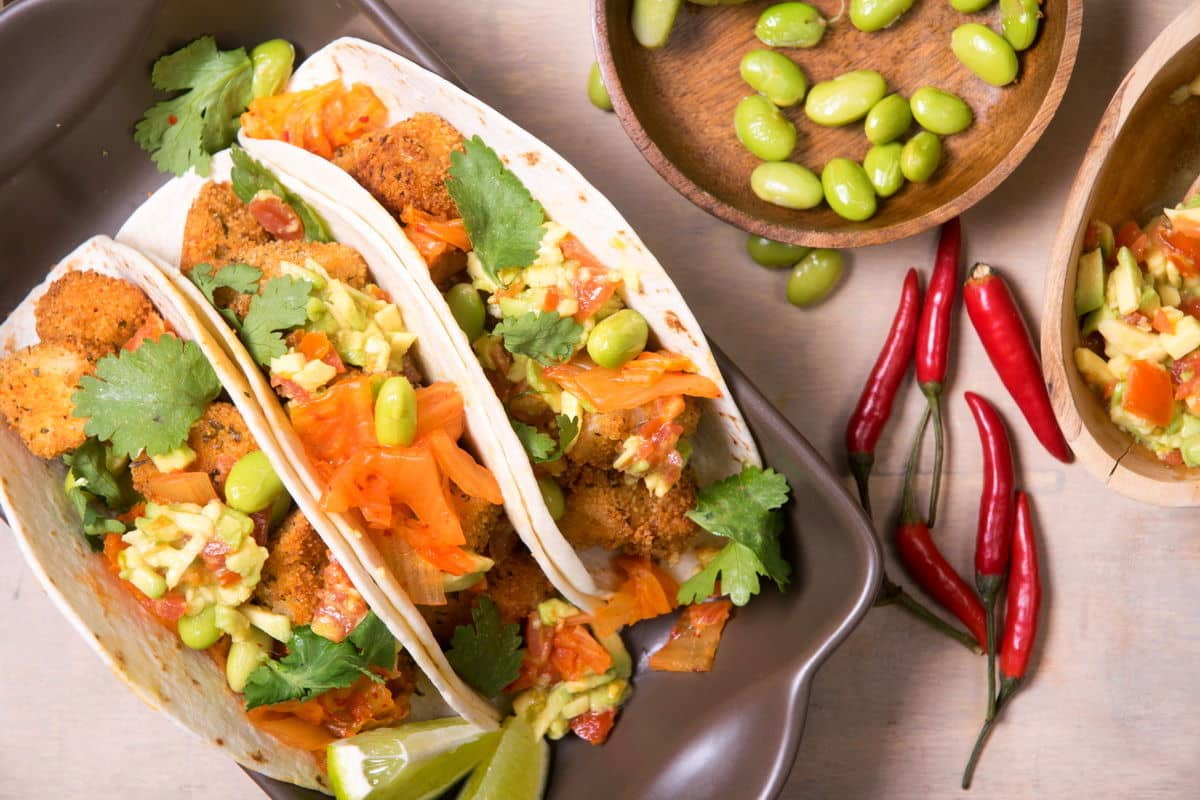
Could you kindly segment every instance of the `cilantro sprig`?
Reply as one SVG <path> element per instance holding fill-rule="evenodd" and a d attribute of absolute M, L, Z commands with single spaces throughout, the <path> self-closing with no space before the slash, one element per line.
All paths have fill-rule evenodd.
<path fill-rule="evenodd" d="M 722 594 L 728 595 L 735 605 L 743 606 L 760 590 L 760 575 L 769 578 L 782 590 L 788 582 L 792 567 L 782 558 L 779 537 L 784 522 L 778 509 L 786 503 L 789 491 L 785 477 L 770 469 L 746 466 L 741 472 L 700 490 L 695 508 L 686 515 L 704 529 L 731 540 L 704 569 L 689 579 L 680 587 L 678 599 L 681 604 L 699 603 L 715 593 L 718 579 Z"/>
<path fill-rule="evenodd" d="M 243 148 L 235 145 L 231 149 L 232 165 L 231 182 L 234 192 L 243 203 L 249 203 L 261 190 L 275 195 L 294 210 L 302 222 L 306 241 L 331 242 L 333 239 L 324 220 L 318 212 L 280 182 L 273 172 L 260 162 L 250 157 Z"/>
<path fill-rule="evenodd" d="M 110 533 L 123 533 L 128 529 L 124 523 L 115 518 L 116 514 L 125 512 L 140 498 L 134 489 L 127 463 L 121 463 L 119 467 L 112 463 L 110 448 L 94 438 L 89 438 L 73 452 L 62 456 L 69 470 L 65 487 L 68 498 L 80 517 L 85 537 L 92 549 L 98 551 L 102 549 L 104 536 Z"/>
<path fill-rule="evenodd" d="M 456 672 L 470 685 L 488 697 L 495 697 L 518 677 L 524 653 L 517 624 L 501 624 L 497 607 L 489 597 L 481 596 L 478 603 L 472 610 L 473 625 L 460 625 L 454 631 L 450 649 L 445 654 Z"/>
<path fill-rule="evenodd" d="M 205 263 L 195 265 L 188 275 L 189 280 L 199 289 L 211 305 L 218 310 L 227 321 L 236 329 L 240 329 L 240 322 L 234 312 L 228 308 L 217 308 L 215 296 L 216 289 L 227 288 L 242 294 L 251 294 L 257 292 L 262 273 L 259 269 L 246 264 L 229 264 L 214 272 L 212 265 Z"/>
<path fill-rule="evenodd" d="M 547 434 L 543 433 L 535 427 L 516 420 L 511 420 L 512 426 L 527 453 L 535 463 L 551 462 L 561 458 L 578 433 L 579 424 L 577 419 L 559 413 L 556 417 L 558 428 L 558 441 Z"/>
<path fill-rule="evenodd" d="M 98 362 L 95 375 L 82 377 L 79 388 L 72 396 L 75 417 L 87 418 L 84 430 L 88 435 L 110 443 L 116 456 L 134 456 L 144 450 L 150 456 L 161 455 L 177 448 L 186 441 L 191 426 L 221 391 L 221 384 L 205 356 L 194 342 L 185 342 L 172 335 L 164 335 L 155 340 L 147 340 L 134 350 L 106 356 Z"/>
<path fill-rule="evenodd" d="M 448 179 L 446 185 L 460 213 L 474 251 L 487 275 L 496 283 L 500 283 L 498 273 L 505 268 L 521 268 L 531 265 L 536 258 L 543 232 L 542 226 L 546 218 L 544 209 L 515 174 L 506 167 L 496 153 L 477 135 L 464 143 L 463 152 L 452 152 Z"/>
<path fill-rule="evenodd" d="M 538 311 L 502 320 L 494 329 L 494 333 L 502 337 L 504 346 L 511 353 L 527 356 L 545 365 L 559 363 L 571 357 L 581 340 L 584 330 L 582 326 L 571 317 L 562 317 L 555 311 Z"/>
<path fill-rule="evenodd" d="M 239 329 L 239 336 L 256 362 L 263 366 L 269 366 L 271 359 L 284 355 L 288 350 L 282 333 L 306 324 L 308 319 L 307 306 L 312 287 L 309 281 L 288 276 L 279 276 L 264 283 L 261 293 L 252 297 L 248 311 Z"/>
<path fill-rule="evenodd" d="M 211 36 L 205 36 L 157 60 L 152 70 L 152 83 L 157 90 L 184 93 L 156 104 L 147 110 L 135 128 L 135 142 L 150 154 L 160 170 L 180 175 L 194 167 L 198 175 L 209 175 L 212 154 L 226 147 L 236 139 L 241 113 L 251 100 L 252 62 L 243 48 L 220 52 Z"/>

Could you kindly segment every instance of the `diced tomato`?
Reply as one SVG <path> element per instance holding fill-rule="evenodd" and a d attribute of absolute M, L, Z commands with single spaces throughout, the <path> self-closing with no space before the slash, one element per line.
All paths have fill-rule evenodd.
<path fill-rule="evenodd" d="M 1179 307 L 1183 312 L 1195 318 L 1200 319 L 1200 297 L 1187 297 L 1182 300 Z"/>
<path fill-rule="evenodd" d="M 1093 220 L 1086 229 L 1082 247 L 1085 252 L 1089 252 L 1097 249 L 1100 245 L 1100 227 L 1097 221 Z"/>
<path fill-rule="evenodd" d="M 1163 368 L 1151 362 L 1139 360 L 1133 362 L 1128 373 L 1126 388 L 1122 404 L 1124 410 L 1156 426 L 1165 426 L 1170 424 L 1174 409 L 1174 393 L 1170 374 Z"/>
<path fill-rule="evenodd" d="M 1129 220 L 1120 225 L 1115 234 L 1115 244 L 1117 248 L 1124 247 L 1132 247 L 1143 234 L 1141 227 L 1135 221 Z"/>
<path fill-rule="evenodd" d="M 1162 462 L 1171 466 L 1184 466 L 1185 464 L 1181 451 L 1177 448 L 1164 453 L 1159 457 Z"/>
<path fill-rule="evenodd" d="M 609 709 L 604 711 L 592 711 L 586 712 L 571 719 L 570 726 L 573 732 L 582 739 L 594 745 L 603 744 L 609 736 L 614 724 L 617 709 Z"/>
<path fill-rule="evenodd" d="M 1156 310 L 1151 322 L 1152 328 L 1159 333 L 1169 334 L 1173 334 L 1176 326 L 1166 314 L 1161 307 Z"/>
<path fill-rule="evenodd" d="M 301 339 L 297 348 L 309 361 L 321 361 L 333 367 L 339 374 L 346 371 L 345 366 L 329 338 L 324 332 L 306 332 Z"/>
<path fill-rule="evenodd" d="M 585 278 L 574 280 L 574 288 L 578 305 L 578 309 L 574 317 L 577 321 L 582 322 L 592 316 L 608 303 L 622 282 L 619 278 L 606 275 L 598 276 L 589 274 Z"/>
<path fill-rule="evenodd" d="M 263 97 L 253 100 L 241 118 L 242 129 L 251 138 L 284 140 L 329 160 L 337 149 L 373 131 L 381 129 L 387 122 L 387 108 L 367 85 L 357 83 L 347 89 L 340 81 L 336 80 L 311 89 Z"/>
<path fill-rule="evenodd" d="M 592 405 L 597 411 L 604 412 L 627 410 L 643 406 L 659 398 L 675 395 L 714 398 L 720 396 L 720 390 L 712 380 L 704 376 L 688 372 L 660 372 L 656 363 L 662 354 L 645 354 L 616 370 L 600 367 L 581 356 L 567 363 L 544 368 L 543 375 Z M 639 361 L 655 365 L 650 369 Z"/>
<path fill-rule="evenodd" d="M 574 234 L 567 234 L 559 243 L 559 247 L 565 259 L 577 261 L 584 268 L 601 271 L 606 271 L 607 267 L 586 248 Z"/>
<path fill-rule="evenodd" d="M 156 473 L 147 480 L 148 497 L 160 502 L 175 503 L 194 503 L 201 506 L 219 498 L 207 472 L 184 471 L 182 472 Z"/>
<path fill-rule="evenodd" d="M 542 309 L 547 312 L 556 310 L 561 299 L 559 291 L 556 287 L 550 286 L 546 291 L 545 297 L 543 302 Z"/>
<path fill-rule="evenodd" d="M 608 652 L 582 624 L 562 624 L 556 627 L 550 658 L 550 664 L 556 674 L 566 680 L 576 680 L 589 676 L 602 674 L 612 666 L 612 657 Z"/>
<path fill-rule="evenodd" d="M 725 625 L 732 609 L 732 602 L 727 598 L 720 598 L 685 608 L 673 628 L 667 643 L 650 657 L 649 662 L 651 669 L 662 671 L 685 672 L 706 672 L 711 670 Z"/>

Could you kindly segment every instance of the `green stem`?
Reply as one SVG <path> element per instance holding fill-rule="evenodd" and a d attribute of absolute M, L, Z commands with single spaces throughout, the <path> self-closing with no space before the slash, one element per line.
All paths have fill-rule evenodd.
<path fill-rule="evenodd" d="M 874 456 L 870 453 L 850 453 L 848 458 L 851 473 L 854 478 L 862 507 L 869 519 L 873 519 L 869 493 L 869 477 L 874 461 Z"/>
<path fill-rule="evenodd" d="M 901 587 L 890 580 L 885 573 L 880 592 L 875 602 L 875 606 L 895 605 L 911 614 L 915 618 L 924 622 L 932 628 L 958 642 L 978 656 L 982 651 L 972 636 L 948 623 L 914 598 Z"/>
<path fill-rule="evenodd" d="M 944 425 L 940 401 L 940 385 L 936 391 L 931 390 L 927 394 L 928 404 L 932 412 L 934 426 L 935 446 L 935 457 L 932 478 L 928 514 L 928 526 L 934 528 L 940 495 L 940 489 L 944 457 Z"/>
<path fill-rule="evenodd" d="M 964 790 L 969 789 L 978 763 L 986 743 L 998 718 L 993 715 L 984 722 L 965 768 L 961 785 Z M 1002 679 L 998 696 L 993 697 L 996 713 L 1001 710 L 1018 690 L 1021 683 L 1020 679 Z"/>
<path fill-rule="evenodd" d="M 995 622 L 995 593 L 989 598 L 985 598 L 985 617 L 987 645 L 988 706 L 986 716 L 987 721 L 993 721 L 997 711 L 996 692 L 995 653 L 996 649 Z"/>
<path fill-rule="evenodd" d="M 922 418 L 905 466 L 905 473 L 901 511 L 901 524 L 910 524 L 920 521 L 920 517 L 915 508 L 914 495 L 914 489 L 916 466 L 919 459 L 920 446 L 931 417 L 932 410 L 928 405 Z"/>

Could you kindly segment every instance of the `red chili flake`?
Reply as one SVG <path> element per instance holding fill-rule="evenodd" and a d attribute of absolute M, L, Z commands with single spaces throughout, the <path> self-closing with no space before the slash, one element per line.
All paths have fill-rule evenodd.
<path fill-rule="evenodd" d="M 178 123 L 178 118 L 174 115 L 170 115 L 167 120 L 170 125 L 174 125 Z"/>
<path fill-rule="evenodd" d="M 369 117 L 365 115 L 361 116 L 360 115 L 359 121 L 364 124 L 368 123 L 369 121 Z"/>

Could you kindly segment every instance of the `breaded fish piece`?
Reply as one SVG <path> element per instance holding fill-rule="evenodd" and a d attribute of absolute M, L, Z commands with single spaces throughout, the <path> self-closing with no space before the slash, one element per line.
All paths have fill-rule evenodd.
<path fill-rule="evenodd" d="M 675 486 L 661 498 L 657 497 L 639 481 L 629 482 L 620 471 L 583 467 L 562 484 L 567 500 L 565 514 L 558 524 L 562 533 L 576 547 L 599 546 L 608 550 L 671 560 L 685 550 L 700 529 L 685 514 L 695 506 L 695 480 L 687 470 Z"/>
<path fill-rule="evenodd" d="M 180 269 L 187 275 L 197 263 L 208 263 L 216 267 L 237 261 L 236 252 L 269 241 L 270 237 L 233 191 L 231 184 L 210 181 L 204 185 L 189 209 L 185 225 Z"/>
<path fill-rule="evenodd" d="M 353 248 L 340 243 L 330 242 L 275 240 L 237 250 L 234 261 L 248 264 L 261 270 L 260 291 L 267 281 L 282 274 L 280 263 L 287 262 L 303 267 L 309 258 L 320 264 L 332 277 L 341 280 L 358 289 L 364 289 L 370 281 L 369 269 L 361 254 Z M 249 309 L 251 295 L 237 295 L 230 306 L 240 318 L 244 318 Z"/>
<path fill-rule="evenodd" d="M 539 604 L 555 595 L 555 590 L 529 552 L 522 548 L 497 559 L 493 567 L 487 574 L 487 594 L 496 604 L 501 620 L 506 623 L 520 623 L 536 610 Z"/>
<path fill-rule="evenodd" d="M 573 463 L 603 468 L 610 468 L 622 452 L 624 441 L 633 434 L 639 421 L 636 410 L 603 413 L 597 412 L 584 414 L 577 438 L 566 454 L 566 458 Z M 700 405 L 695 398 L 685 397 L 685 409 L 674 421 L 683 427 L 682 438 L 688 438 L 694 434 L 701 415 Z"/>
<path fill-rule="evenodd" d="M 342 148 L 334 155 L 333 162 L 348 173 L 365 188 L 398 220 L 406 207 L 412 206 L 443 220 L 457 218 L 459 214 L 445 185 L 451 152 L 464 149 L 462 135 L 439 115 L 428 113 L 419 113 L 391 127 L 360 138 Z"/>
<path fill-rule="evenodd" d="M 95 359 L 113 352 L 124 345 L 154 311 L 149 299 L 141 289 L 131 283 L 90 270 L 72 270 L 56 280 L 37 302 L 35 307 L 36 329 L 42 342 L 76 343 Z"/>
<path fill-rule="evenodd" d="M 82 377 L 94 373 L 95 364 L 77 344 L 62 342 L 42 342 L 12 354 L 0 361 L 0 415 L 22 439 L 30 451 L 43 458 L 55 458 L 82 445 L 87 438 L 84 429 L 87 420 L 73 416 L 72 397 Z"/>
<path fill-rule="evenodd" d="M 201 417 L 193 425 L 189 433 L 188 444 L 196 453 L 196 459 L 188 470 L 208 472 L 218 493 L 223 497 L 226 478 L 237 460 L 258 447 L 241 414 L 233 404 L 228 402 L 215 402 L 210 404 Z"/>
<path fill-rule="evenodd" d="M 451 483 L 449 489 L 450 504 L 460 521 L 466 541 L 465 548 L 475 552 L 483 552 L 489 540 L 492 528 L 496 525 L 501 515 L 501 507 L 493 504 L 482 498 L 471 497 L 462 492 L 457 486 Z"/>
<path fill-rule="evenodd" d="M 322 573 L 328 563 L 327 550 L 324 543 L 300 511 L 294 509 L 269 536 L 267 544 L 269 555 L 262 568 L 261 579 L 255 590 L 255 598 L 272 611 L 286 615 L 297 625 L 307 625 L 311 623 L 322 586 Z"/>

